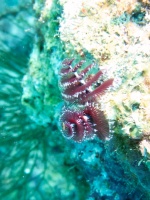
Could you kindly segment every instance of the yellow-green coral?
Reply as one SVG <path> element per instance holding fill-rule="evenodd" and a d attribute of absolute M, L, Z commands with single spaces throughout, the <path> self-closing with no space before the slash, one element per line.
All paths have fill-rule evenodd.
<path fill-rule="evenodd" d="M 149 26 L 145 25 L 144 27 L 140 27 L 132 21 L 126 19 L 122 20 L 121 16 L 133 12 L 137 5 L 140 6 L 140 4 L 136 1 L 130 2 L 132 1 L 116 1 L 115 0 L 113 4 L 109 4 L 108 1 L 101 1 L 97 0 L 93 1 L 87 1 L 83 0 L 79 1 L 69 0 L 71 1 L 60 1 L 64 7 L 64 13 L 62 17 L 60 29 L 60 38 L 65 42 L 66 52 L 71 51 L 72 46 L 79 53 L 86 50 L 92 54 L 102 65 L 103 63 L 101 62 L 116 58 L 120 56 L 125 56 L 129 54 L 129 49 L 130 45 L 135 45 L 138 41 L 144 43 L 145 40 L 149 43 L 148 35 L 149 31 Z M 148 15 L 148 11 L 146 10 L 140 12 L 146 12 L 146 16 Z M 119 23 L 115 23 L 117 17 Z M 129 13 L 129 7 L 132 7 Z"/>
<path fill-rule="evenodd" d="M 104 0 L 96 0 L 92 1 L 88 0 L 60 0 L 61 5 L 63 5 L 64 11 L 60 23 L 60 27 L 59 31 L 61 40 L 64 42 L 65 50 L 68 55 L 72 56 L 74 50 L 83 57 L 88 53 L 100 64 L 100 69 L 104 71 L 106 78 L 114 78 L 114 87 L 106 94 L 99 99 L 102 109 L 105 113 L 108 120 L 117 122 L 120 131 L 116 130 L 118 134 L 126 135 L 130 138 L 144 140 L 149 140 L 150 118 L 150 92 L 149 88 L 150 82 L 149 76 L 150 50 L 150 14 L 147 5 L 150 3 L 146 1 L 129 0 L 125 1 L 121 0 L 108 1 Z"/>

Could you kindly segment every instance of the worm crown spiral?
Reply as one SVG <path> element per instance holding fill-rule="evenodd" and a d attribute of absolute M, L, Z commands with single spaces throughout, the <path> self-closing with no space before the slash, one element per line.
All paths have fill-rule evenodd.
<path fill-rule="evenodd" d="M 86 102 L 91 101 L 95 101 L 95 100 L 98 95 L 102 95 L 112 84 L 113 83 L 113 79 L 110 79 L 105 81 L 100 84 L 97 84 L 97 86 L 95 86 L 100 77 L 103 75 L 102 71 L 98 71 L 95 75 L 90 75 L 86 77 L 86 76 L 91 69 L 93 68 L 93 64 L 87 66 L 85 69 L 81 70 L 81 66 L 83 65 L 84 61 L 81 61 L 73 67 L 72 66 L 73 59 L 69 60 L 65 60 L 62 64 L 62 68 L 60 72 L 61 77 L 60 82 L 60 83 L 62 90 L 62 95 L 63 99 L 67 102 L 77 102 L 81 104 L 83 104 Z"/>
<path fill-rule="evenodd" d="M 93 64 L 86 66 L 83 70 L 82 67 L 84 61 L 81 61 L 73 67 L 72 64 L 75 59 L 70 59 L 63 61 L 61 70 L 60 71 L 60 84 L 62 91 L 62 96 L 65 102 L 65 106 L 62 110 L 62 114 L 60 119 L 62 126 L 62 132 L 64 137 L 68 139 L 72 139 L 76 141 L 80 142 L 86 138 L 92 138 L 96 134 L 99 138 L 103 140 L 108 137 L 109 133 L 109 128 L 108 123 L 103 112 L 97 104 L 97 97 L 104 94 L 108 88 L 112 85 L 114 79 L 109 79 L 100 83 L 99 80 L 103 75 L 102 71 L 99 71 L 95 74 L 90 75 L 89 72 L 93 68 Z M 76 110 L 72 105 L 72 104 L 76 105 Z"/>

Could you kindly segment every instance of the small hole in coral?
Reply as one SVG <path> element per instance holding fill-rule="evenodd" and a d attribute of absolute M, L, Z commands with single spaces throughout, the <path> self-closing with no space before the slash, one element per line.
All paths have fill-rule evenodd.
<path fill-rule="evenodd" d="M 134 111 L 138 109 L 139 109 L 140 104 L 139 103 L 136 103 L 132 104 L 132 110 Z"/>

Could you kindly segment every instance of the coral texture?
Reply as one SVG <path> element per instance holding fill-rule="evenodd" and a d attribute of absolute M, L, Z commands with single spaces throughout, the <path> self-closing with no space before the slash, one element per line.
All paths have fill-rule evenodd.
<path fill-rule="evenodd" d="M 84 190 L 79 189 L 81 185 L 80 176 L 76 176 L 75 171 L 78 171 L 80 175 L 84 175 L 90 188 L 89 195 L 90 200 L 98 199 L 115 200 L 138 199 L 149 200 L 150 196 L 149 190 L 150 186 L 150 130 L 150 38 L 150 3 L 146 0 L 76 0 L 44 1 L 35 0 L 34 8 L 36 12 L 37 22 L 36 30 L 37 35 L 29 63 L 30 68 L 23 80 L 23 90 L 22 103 L 28 108 L 28 112 L 31 118 L 38 124 L 42 124 L 45 128 L 54 127 L 54 129 L 48 129 L 47 134 L 44 141 L 49 141 L 54 148 L 61 152 L 57 158 L 54 154 L 54 160 L 61 160 L 60 166 L 64 169 L 64 163 L 68 168 L 68 173 L 62 174 L 56 173 L 58 178 L 55 183 L 51 181 L 53 169 L 48 177 L 50 185 L 54 185 L 54 191 L 58 191 L 62 199 L 66 198 L 77 199 L 85 199 Z M 99 120 L 101 112 L 109 124 L 110 135 L 108 140 L 99 140 L 99 138 L 107 138 L 107 134 L 102 134 L 103 130 L 98 129 L 95 125 L 100 123 Z M 63 177 L 72 174 L 77 178 L 68 180 L 71 188 L 68 191 L 58 188 Z M 65 101 L 65 106 L 61 117 L 63 133 L 65 137 L 81 142 L 75 142 L 71 140 L 64 140 L 57 128 L 59 125 L 58 120 Z M 101 85 L 113 79 L 113 88 L 107 87 L 108 92 L 101 93 Z M 63 100 L 61 97 L 58 87 L 59 68 L 61 78 L 60 83 Z M 65 153 L 67 145 L 66 159 L 62 158 L 60 154 Z M 74 185 L 78 178 L 80 182 L 79 187 Z M 90 63 L 97 63 L 98 68 L 91 66 Z M 94 108 L 87 108 L 86 101 Z M 72 58 L 75 58 L 77 64 L 74 65 Z M 65 58 L 71 58 L 64 61 L 62 69 L 62 62 Z M 66 161 L 71 157 L 71 164 Z M 55 145 L 56 139 L 60 146 Z M 64 178 L 63 185 L 67 188 Z M 68 65 L 74 66 L 70 69 Z M 81 62 L 86 59 L 86 63 Z M 99 131 L 94 132 L 94 128 Z"/>
<path fill-rule="evenodd" d="M 86 0 L 77 1 L 71 0 L 67 1 L 59 0 L 64 9 L 60 23 L 60 29 L 59 27 L 61 41 L 64 41 L 65 50 L 68 55 L 76 54 L 76 53 L 83 57 L 87 56 L 87 52 L 93 56 L 100 65 L 102 70 L 107 70 L 106 79 L 113 77 L 115 81 L 114 86 L 114 90 L 104 94 L 98 101 L 101 105 L 101 109 L 105 112 L 106 118 L 113 122 L 114 122 L 115 128 L 114 132 L 123 136 L 126 136 L 134 140 L 140 140 L 139 149 L 146 148 L 146 152 L 149 152 L 150 146 L 148 145 L 140 147 L 146 143 L 141 142 L 145 140 L 149 143 L 150 133 L 149 135 L 150 123 L 149 117 L 150 107 L 149 71 L 150 63 L 150 41 L 149 39 L 150 35 L 149 31 L 150 29 L 149 25 L 150 21 L 149 8 L 149 1 L 128 0 L 124 2 L 123 0 L 119 1 L 112 1 L 96 0 L 92 2 L 90 0 L 84 1 Z M 73 9 L 67 9 L 73 4 Z"/>

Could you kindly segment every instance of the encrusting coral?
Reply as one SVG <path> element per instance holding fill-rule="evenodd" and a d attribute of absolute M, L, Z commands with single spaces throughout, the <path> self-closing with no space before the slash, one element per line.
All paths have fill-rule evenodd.
<path fill-rule="evenodd" d="M 87 52 L 90 53 L 97 62 L 100 63 L 100 69 L 106 71 L 106 79 L 113 78 L 114 80 L 114 89 L 101 96 L 99 99 L 99 103 L 101 104 L 101 108 L 110 121 L 117 121 L 115 124 L 117 134 L 127 135 L 129 138 L 142 140 L 143 139 L 149 140 L 149 130 L 150 126 L 149 115 L 149 104 L 150 100 L 149 89 L 149 74 L 150 52 L 150 28 L 149 24 L 150 20 L 149 9 L 149 1 L 111 1 L 95 0 L 94 2 L 81 0 L 79 1 L 69 0 L 71 1 L 59 1 L 63 6 L 64 10 L 60 24 L 60 38 L 64 43 L 66 52 L 69 56 L 73 53 L 73 49 L 84 58 Z M 68 7 L 72 5 L 73 10 Z M 147 151 L 150 147 L 147 146 Z"/>
<path fill-rule="evenodd" d="M 36 0 L 35 9 L 39 18 L 38 25 L 38 36 L 41 36 L 37 40 L 30 58 L 30 69 L 23 81 L 23 95 L 22 100 L 23 104 L 27 106 L 31 116 L 37 124 L 42 124 L 45 128 L 53 124 L 59 126 L 58 122 L 59 116 L 61 122 L 63 133 L 66 138 L 78 141 L 66 140 L 67 145 L 71 144 L 70 155 L 73 159 L 78 167 L 84 174 L 90 186 L 89 199 L 98 199 L 102 198 L 107 199 L 142 199 L 146 200 L 150 198 L 149 193 L 150 145 L 150 68 L 150 5 L 149 1 L 143 0 L 72 0 L 46 1 L 41 12 L 41 3 Z M 102 130 L 104 123 L 101 127 L 98 120 L 101 113 L 106 121 L 107 126 L 107 134 L 102 134 Z M 60 74 L 60 90 L 63 95 L 63 100 L 58 90 L 57 80 Z M 101 94 L 101 84 L 108 83 L 106 86 L 107 91 Z M 97 68 L 92 68 L 91 63 L 97 63 Z M 64 103 L 65 105 L 61 117 L 59 115 L 62 108 Z M 87 108 L 86 101 L 90 104 L 90 108 Z M 94 132 L 95 124 L 99 125 Z M 64 58 L 69 58 L 69 60 L 63 62 Z M 85 60 L 86 66 L 81 60 Z M 71 64 L 71 69 L 67 66 Z M 92 137 L 96 135 L 100 137 Z"/>

